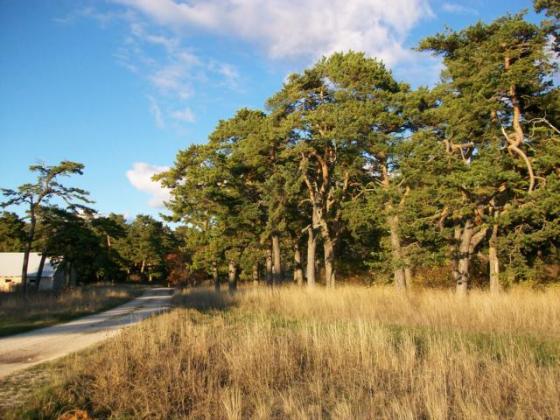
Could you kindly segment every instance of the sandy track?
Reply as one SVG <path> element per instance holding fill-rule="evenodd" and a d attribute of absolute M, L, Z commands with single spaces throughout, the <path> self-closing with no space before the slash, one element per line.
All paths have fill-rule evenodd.
<path fill-rule="evenodd" d="M 0 378 L 4 378 L 14 372 L 73 353 L 113 336 L 121 329 L 139 322 L 148 317 L 163 311 L 169 308 L 173 290 L 164 288 L 155 288 L 148 291 L 140 297 L 108 311 L 78 319 L 73 321 L 8 337 L 0 338 Z"/>

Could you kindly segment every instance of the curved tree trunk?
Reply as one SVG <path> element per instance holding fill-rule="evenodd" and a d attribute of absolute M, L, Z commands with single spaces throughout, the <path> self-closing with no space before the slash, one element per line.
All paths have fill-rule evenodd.
<path fill-rule="evenodd" d="M 283 274 L 281 264 L 281 253 L 279 237 L 276 233 L 275 235 L 272 235 L 272 243 L 273 265 L 273 284 L 280 284 L 283 280 Z"/>
<path fill-rule="evenodd" d="M 232 260 L 230 260 L 228 264 L 228 291 L 233 292 L 237 290 L 238 271 L 236 262 Z"/>
<path fill-rule="evenodd" d="M 307 256 L 306 271 L 307 285 L 310 287 L 314 287 L 316 284 L 316 272 L 315 268 L 316 256 L 316 251 L 317 239 L 314 231 L 312 226 L 308 226 Z"/>
<path fill-rule="evenodd" d="M 500 268 L 497 249 L 498 233 L 498 226 L 496 223 L 492 228 L 492 234 L 489 243 L 489 267 L 490 285 L 490 289 L 491 293 L 498 293 L 502 291 L 500 280 Z"/>
<path fill-rule="evenodd" d="M 43 272 L 44 268 L 44 265 L 46 260 L 46 256 L 44 250 L 41 254 L 41 257 L 37 273 L 37 278 L 36 283 L 37 290 L 39 290 Z"/>
<path fill-rule="evenodd" d="M 294 282 L 299 286 L 303 286 L 304 280 L 302 265 L 302 258 L 300 249 L 299 244 L 296 239 L 294 246 Z"/>
<path fill-rule="evenodd" d="M 32 249 L 34 237 L 35 236 L 36 220 L 34 211 L 32 208 L 31 213 L 31 217 L 29 234 L 27 240 L 26 246 L 24 252 L 22 268 L 22 274 L 21 278 L 22 284 L 22 291 L 25 297 L 27 296 L 28 288 L 28 279 L 27 272 L 28 274 L 29 257 Z"/>

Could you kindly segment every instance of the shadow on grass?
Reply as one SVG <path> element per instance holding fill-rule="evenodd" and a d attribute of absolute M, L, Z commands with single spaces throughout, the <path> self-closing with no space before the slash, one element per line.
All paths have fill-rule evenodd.
<path fill-rule="evenodd" d="M 199 312 L 206 313 L 218 311 L 225 311 L 238 305 L 238 301 L 235 294 L 231 294 L 227 292 L 221 291 L 217 292 L 211 289 L 204 289 L 188 289 L 177 294 L 173 299 L 173 305 L 176 307 L 199 310 Z"/>

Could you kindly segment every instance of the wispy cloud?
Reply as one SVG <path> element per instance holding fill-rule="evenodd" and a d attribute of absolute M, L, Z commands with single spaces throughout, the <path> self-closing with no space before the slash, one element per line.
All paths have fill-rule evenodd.
<path fill-rule="evenodd" d="M 239 90 L 241 78 L 235 66 L 217 59 L 204 57 L 185 44 L 185 39 L 166 25 L 155 25 L 144 17 L 134 8 L 120 8 L 101 11 L 91 7 L 74 10 L 71 14 L 56 20 L 63 24 L 71 23 L 81 18 L 92 19 L 96 21 L 103 27 L 111 23 L 123 24 L 126 29 L 124 37 L 120 45 L 113 55 L 117 63 L 147 82 L 150 87 L 148 108 L 158 128 L 167 128 L 166 120 L 172 119 L 179 123 L 191 123 L 195 121 L 193 111 L 188 107 L 190 114 L 177 114 L 177 109 L 185 110 L 185 101 L 196 95 L 202 85 L 211 83 L 217 86 L 224 86 L 232 90 Z M 179 128 L 176 124 L 171 127 Z"/>
<path fill-rule="evenodd" d="M 465 6 L 461 4 L 455 3 L 451 3 L 447 2 L 442 4 L 442 10 L 449 13 L 458 14 L 464 14 L 477 15 L 479 14 L 478 10 L 475 9 L 471 7 Z"/>
<path fill-rule="evenodd" d="M 207 66 L 210 71 L 214 72 L 223 77 L 224 83 L 225 85 L 234 90 L 238 90 L 239 86 L 240 75 L 236 68 L 231 64 L 214 61 L 210 61 Z"/>
<path fill-rule="evenodd" d="M 176 120 L 189 123 L 193 123 L 197 120 L 194 114 L 191 109 L 187 107 L 187 108 L 179 110 L 173 111 L 171 113 L 171 117 Z"/>
<path fill-rule="evenodd" d="M 116 56 L 117 60 L 128 69 L 144 78 L 150 83 L 154 90 L 150 104 L 150 111 L 154 116 L 157 126 L 161 128 L 166 128 L 165 119 L 172 119 L 179 123 L 194 123 L 195 119 L 192 109 L 186 108 L 177 109 L 184 106 L 185 101 L 195 96 L 200 85 L 212 81 L 216 84 L 222 84 L 233 90 L 238 90 L 240 78 L 239 74 L 235 66 L 213 59 L 206 59 L 197 54 L 191 49 L 184 46 L 182 41 L 178 36 L 157 32 L 157 28 L 148 28 L 147 24 L 141 22 L 137 17 L 129 21 L 130 31 L 129 35 Z M 160 52 L 148 50 L 147 46 L 160 48 Z M 159 106 L 154 97 L 159 97 L 164 106 Z"/>
<path fill-rule="evenodd" d="M 88 18 L 97 21 L 100 25 L 104 27 L 116 20 L 120 20 L 127 18 L 128 12 L 116 11 L 111 11 L 101 12 L 93 7 L 84 7 L 76 9 L 64 16 L 56 17 L 53 20 L 58 23 L 63 24 L 68 24 L 73 23 L 77 20 L 83 18 Z"/>
<path fill-rule="evenodd" d="M 170 193 L 168 189 L 162 187 L 160 183 L 153 181 L 152 178 L 155 174 L 168 170 L 170 167 L 153 165 L 148 163 L 141 162 L 137 162 L 133 164 L 132 168 L 126 172 L 126 176 L 133 187 L 140 191 L 149 195 L 150 196 L 148 204 L 153 208 L 164 208 L 164 203 L 170 199 Z"/>
<path fill-rule="evenodd" d="M 165 128 L 165 122 L 162 111 L 159 105 L 156 100 L 152 96 L 148 96 L 149 104 L 149 108 L 150 112 L 154 118 L 157 127 L 161 129 Z"/>

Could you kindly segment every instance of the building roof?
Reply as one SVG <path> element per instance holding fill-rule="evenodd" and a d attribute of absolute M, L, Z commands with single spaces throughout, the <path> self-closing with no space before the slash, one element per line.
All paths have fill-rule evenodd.
<path fill-rule="evenodd" d="M 0 253 L 0 276 L 12 277 L 21 277 L 22 269 L 24 253 L 11 252 Z M 41 253 L 30 253 L 28 267 L 28 276 L 37 276 L 41 257 Z M 51 264 L 50 258 L 47 257 L 43 269 L 42 277 L 52 277 L 57 269 Z"/>

